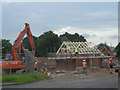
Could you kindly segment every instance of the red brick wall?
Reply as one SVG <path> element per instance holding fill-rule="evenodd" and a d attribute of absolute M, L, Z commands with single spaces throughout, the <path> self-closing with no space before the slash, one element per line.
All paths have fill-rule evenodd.
<path fill-rule="evenodd" d="M 82 67 L 82 65 L 83 59 L 77 59 L 76 62 L 76 66 L 78 67 Z M 89 69 L 90 65 L 90 59 L 85 59 L 87 63 L 87 66 Z"/>
<path fill-rule="evenodd" d="M 73 60 L 56 60 L 56 66 L 57 70 L 64 70 L 71 71 L 76 69 L 76 63 L 75 62 L 77 61 Z"/>
<path fill-rule="evenodd" d="M 88 69 L 91 65 L 91 63 L 90 59 L 86 59 Z"/>
<path fill-rule="evenodd" d="M 102 59 L 92 59 L 92 66 L 95 67 L 102 67 Z"/>
<path fill-rule="evenodd" d="M 81 59 L 77 60 L 48 60 L 48 57 L 38 57 L 37 59 L 39 63 L 47 63 L 48 66 L 57 66 L 55 67 L 59 70 L 66 70 L 71 71 L 76 69 L 76 67 L 82 67 L 82 60 L 84 59 L 79 60 Z M 93 59 L 92 62 L 92 67 L 102 67 L 102 59 Z M 91 59 L 86 59 L 87 63 L 87 64 L 88 69 L 91 65 Z"/>
<path fill-rule="evenodd" d="M 48 57 L 37 57 L 38 63 L 47 63 L 48 66 L 55 66 L 56 65 L 56 61 L 54 60 L 48 60 Z"/>
<path fill-rule="evenodd" d="M 80 60 L 77 59 L 76 61 L 76 65 L 77 67 L 81 67 L 82 65 L 82 59 Z"/>

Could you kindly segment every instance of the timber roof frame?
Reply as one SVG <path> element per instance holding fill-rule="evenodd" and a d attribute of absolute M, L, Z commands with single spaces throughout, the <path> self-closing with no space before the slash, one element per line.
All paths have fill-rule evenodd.
<path fill-rule="evenodd" d="M 101 50 L 100 52 L 99 49 L 91 42 L 63 42 L 56 53 L 56 55 L 61 54 L 75 54 L 74 50 L 77 49 L 78 50 L 78 54 L 101 54 Z"/>

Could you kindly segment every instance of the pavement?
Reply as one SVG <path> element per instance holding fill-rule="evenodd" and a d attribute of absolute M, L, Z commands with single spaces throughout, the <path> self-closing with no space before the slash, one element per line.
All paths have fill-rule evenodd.
<path fill-rule="evenodd" d="M 114 77 L 110 78 L 103 78 L 99 77 L 101 78 L 97 77 L 99 78 L 91 78 L 87 79 L 89 78 L 84 79 L 78 78 L 59 78 L 47 80 L 37 82 L 25 84 L 17 85 L 7 86 L 3 86 L 3 88 L 118 88 L 118 78 Z"/>
<path fill-rule="evenodd" d="M 67 73 L 66 75 L 65 73 L 54 75 L 54 77 L 52 76 L 53 77 L 49 80 L 45 80 L 29 83 L 20 84 L 16 85 L 18 84 L 14 85 L 15 84 L 9 85 L 9 84 L 2 87 L 5 88 L 118 88 L 118 77 L 117 73 L 112 73 L 114 74 L 110 75 L 108 70 L 104 69 L 100 69 L 102 70 L 95 70 L 89 71 L 87 77 L 85 74 L 79 73 L 73 72 L 75 73 L 69 74 Z"/>
<path fill-rule="evenodd" d="M 25 84 L 23 83 L 0 83 L 0 86 L 9 86 L 14 85 Z"/>

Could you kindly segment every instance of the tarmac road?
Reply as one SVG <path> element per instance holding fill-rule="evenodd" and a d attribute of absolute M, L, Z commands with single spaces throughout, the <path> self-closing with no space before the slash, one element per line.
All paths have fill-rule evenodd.
<path fill-rule="evenodd" d="M 78 77 L 76 78 L 59 78 L 47 80 L 40 81 L 32 83 L 24 84 L 20 85 L 4 86 L 2 87 L 5 88 L 118 88 L 118 78 L 114 76 L 112 77 L 107 77 L 109 78 L 102 77 L 90 78 L 86 78 L 82 79 Z"/>

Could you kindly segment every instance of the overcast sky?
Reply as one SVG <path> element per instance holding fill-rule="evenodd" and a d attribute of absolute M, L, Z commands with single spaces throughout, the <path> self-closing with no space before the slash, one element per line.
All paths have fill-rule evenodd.
<path fill-rule="evenodd" d="M 74 33 L 78 33 L 86 38 L 88 42 L 93 42 L 94 44 L 98 44 L 102 42 L 106 42 L 109 44 L 107 45 L 112 45 L 116 46 L 118 42 L 118 3 L 116 2 L 91 2 L 78 2 L 74 3 L 66 2 L 56 2 L 58 3 L 50 2 L 52 3 L 46 2 L 37 2 L 33 3 L 27 2 L 20 3 L 15 3 L 11 2 L 13 3 L 3 3 L 2 6 L 2 36 L 3 38 L 11 40 L 12 43 L 15 39 L 16 39 L 20 32 L 21 31 L 23 30 L 24 24 L 26 22 L 30 24 L 30 27 L 32 32 L 34 36 L 38 36 L 42 34 L 46 31 L 52 30 L 54 33 L 59 34 L 57 35 L 63 34 L 66 32 L 74 34 Z"/>

